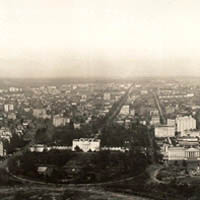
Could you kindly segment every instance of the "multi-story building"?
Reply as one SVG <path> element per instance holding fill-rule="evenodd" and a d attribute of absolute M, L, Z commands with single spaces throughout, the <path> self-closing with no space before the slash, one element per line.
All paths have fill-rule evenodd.
<path fill-rule="evenodd" d="M 174 137 L 175 135 L 175 126 L 157 126 L 159 127 L 155 127 L 155 137 L 159 137 L 157 138 L 164 137 Z"/>
<path fill-rule="evenodd" d="M 38 109 L 33 109 L 33 116 L 37 118 L 49 118 L 47 114 L 45 109 L 41 109 L 37 108 Z"/>
<path fill-rule="evenodd" d="M 159 114 L 159 113 L 158 109 L 150 109 L 150 116 L 158 116 Z"/>
<path fill-rule="evenodd" d="M 10 119 L 15 120 L 16 118 L 16 114 L 12 112 L 13 113 L 8 113 L 7 118 Z"/>
<path fill-rule="evenodd" d="M 177 117 L 176 120 L 176 131 L 181 133 L 182 134 L 185 132 L 183 131 L 190 130 L 196 129 L 196 120 L 191 116 L 185 116 L 183 117 Z"/>
<path fill-rule="evenodd" d="M 104 93 L 104 100 L 106 101 L 110 101 L 111 97 L 111 94 L 109 93 Z"/>
<path fill-rule="evenodd" d="M 166 158 L 169 162 L 172 161 L 184 160 L 189 161 L 198 161 L 199 163 L 200 157 L 200 150 L 199 148 L 195 148 L 191 147 L 192 148 L 178 147 L 169 147 L 166 152 L 167 154 Z"/>
<path fill-rule="evenodd" d="M 167 125 L 170 126 L 175 126 L 176 124 L 175 119 L 167 119 Z"/>
<path fill-rule="evenodd" d="M 179 144 L 179 145 L 187 147 L 194 146 L 199 146 L 199 139 L 195 137 L 188 137 L 184 136 L 186 137 L 179 137 L 177 140 L 177 141 Z"/>
<path fill-rule="evenodd" d="M 0 141 L 0 157 L 3 157 L 4 155 L 4 150 L 3 143 L 4 142 Z"/>
<path fill-rule="evenodd" d="M 158 116 L 152 116 L 150 123 L 152 125 L 159 125 L 160 123 L 160 117 Z"/>
<path fill-rule="evenodd" d="M 130 111 L 130 115 L 133 116 L 135 116 L 135 109 L 131 109 Z"/>
<path fill-rule="evenodd" d="M 76 148 L 78 148 L 82 150 L 83 152 L 94 151 L 99 151 L 100 149 L 100 141 L 101 141 L 100 139 L 88 138 L 81 138 L 79 139 L 74 139 L 73 142 L 72 147 L 72 151 L 76 151 Z"/>
<path fill-rule="evenodd" d="M 53 124 L 55 127 L 64 126 L 66 125 L 66 119 L 63 117 L 59 115 L 55 115 L 53 118 Z"/>
<path fill-rule="evenodd" d="M 130 110 L 130 106 L 128 105 L 123 105 L 120 111 L 120 114 L 123 115 L 129 115 Z"/>
<path fill-rule="evenodd" d="M 12 104 L 4 104 L 4 111 L 7 112 L 15 110 L 14 109 L 14 105 Z"/>

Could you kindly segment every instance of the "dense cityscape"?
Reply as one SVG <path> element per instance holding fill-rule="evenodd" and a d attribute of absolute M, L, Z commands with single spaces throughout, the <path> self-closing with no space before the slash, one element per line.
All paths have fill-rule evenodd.
<path fill-rule="evenodd" d="M 0 0 L 0 200 L 200 200 L 200 43 L 199 13 L 200 1 L 196 0 L 78 0 Z"/>
<path fill-rule="evenodd" d="M 0 194 L 6 199 L 27 199 L 29 195 L 33 199 L 53 199 L 57 200 L 70 198 L 77 199 L 84 199 L 85 195 L 96 193 L 96 199 L 103 198 L 98 192 L 108 192 L 115 199 L 127 199 L 131 196 L 136 199 L 198 199 L 198 194 L 200 178 L 200 105 L 199 101 L 200 89 L 198 79 L 181 78 L 175 79 L 140 78 L 133 80 L 103 80 L 93 81 L 79 80 L 73 81 L 61 79 L 33 79 L 27 80 L 17 79 L 1 80 L 0 99 L 0 131 L 1 181 Z M 34 193 L 38 186 L 43 189 L 43 193 Z M 52 190 L 53 195 L 46 194 L 47 190 Z M 81 195 L 74 192 L 78 189 Z M 114 196 L 121 193 L 122 197 Z M 87 187 L 92 187 L 89 193 Z M 27 185 L 29 192 L 25 189 Z M 65 193 L 60 194 L 61 190 Z"/>

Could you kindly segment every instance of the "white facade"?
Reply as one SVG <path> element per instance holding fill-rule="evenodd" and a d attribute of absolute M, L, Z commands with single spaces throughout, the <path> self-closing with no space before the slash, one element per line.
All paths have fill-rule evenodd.
<path fill-rule="evenodd" d="M 4 142 L 0 141 L 0 156 L 3 157 L 4 156 L 4 152 L 3 143 Z"/>
<path fill-rule="evenodd" d="M 73 126 L 74 124 L 74 129 L 80 129 L 81 128 L 81 124 L 79 123 L 74 123 Z"/>
<path fill-rule="evenodd" d="M 181 133 L 181 135 L 184 131 L 189 130 L 196 129 L 196 121 L 193 117 L 192 119 L 192 116 L 183 116 L 185 117 L 180 117 L 176 118 L 176 131 Z"/>
<path fill-rule="evenodd" d="M 175 135 L 175 127 L 173 126 L 161 126 L 159 127 L 155 127 L 155 137 L 159 138 L 162 137 L 174 137 Z"/>
<path fill-rule="evenodd" d="M 86 138 L 82 138 L 78 139 L 74 139 L 73 142 L 72 147 L 72 151 L 76 151 L 76 147 L 79 147 L 83 152 L 87 152 L 91 150 L 92 151 L 99 151 L 100 149 L 100 139 Z"/>
<path fill-rule="evenodd" d="M 168 160 L 184 160 L 185 158 L 185 148 L 183 147 L 171 147 L 169 148 L 168 149 Z"/>
<path fill-rule="evenodd" d="M 135 116 L 135 110 L 133 109 L 130 110 L 130 115 L 133 116 Z"/>
<path fill-rule="evenodd" d="M 200 150 L 197 148 L 192 148 L 176 147 L 169 147 L 167 150 L 167 155 L 168 161 L 183 160 L 187 160 L 196 161 L 200 160 Z"/>
<path fill-rule="evenodd" d="M 160 124 L 160 117 L 158 116 L 153 116 L 150 123 L 152 125 L 156 125 Z"/>
<path fill-rule="evenodd" d="M 130 110 L 130 106 L 128 105 L 123 105 L 120 111 L 120 114 L 125 115 L 129 115 Z"/>
<path fill-rule="evenodd" d="M 37 144 L 33 146 L 31 146 L 29 147 L 29 151 L 32 152 L 43 152 L 45 150 L 45 146 L 41 144 Z"/>
<path fill-rule="evenodd" d="M 167 119 L 167 125 L 170 126 L 175 126 L 176 124 L 175 119 Z"/>
<path fill-rule="evenodd" d="M 22 90 L 22 88 L 10 87 L 9 90 L 9 92 L 21 92 Z"/>
<path fill-rule="evenodd" d="M 15 110 L 14 109 L 14 105 L 12 104 L 5 104 L 4 107 L 4 111 L 7 112 Z"/>
<path fill-rule="evenodd" d="M 66 125 L 66 119 L 64 117 L 57 115 L 53 117 L 53 124 L 55 127 L 64 126 Z"/>
<path fill-rule="evenodd" d="M 109 93 L 104 93 L 104 100 L 109 101 L 111 98 L 111 94 Z"/>

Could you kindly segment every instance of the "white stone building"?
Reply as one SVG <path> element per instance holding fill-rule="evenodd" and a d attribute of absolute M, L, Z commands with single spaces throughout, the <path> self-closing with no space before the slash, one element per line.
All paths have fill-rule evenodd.
<path fill-rule="evenodd" d="M 111 94 L 109 93 L 104 93 L 104 100 L 106 101 L 110 101 L 111 97 Z"/>
<path fill-rule="evenodd" d="M 73 142 L 72 147 L 72 151 L 76 151 L 76 148 L 79 147 L 83 152 L 87 152 L 91 150 L 92 151 L 100 151 L 100 144 L 101 140 L 100 139 L 88 138 L 81 138 L 79 139 L 74 139 Z"/>
<path fill-rule="evenodd" d="M 159 127 L 155 127 L 155 137 L 159 138 L 166 137 L 174 137 L 175 135 L 175 126 L 157 126 Z"/>
<path fill-rule="evenodd" d="M 14 105 L 12 104 L 4 104 L 4 111 L 7 112 L 15 110 L 14 109 Z"/>
<path fill-rule="evenodd" d="M 193 161 L 199 161 L 200 159 L 200 150 L 199 148 L 195 148 L 191 147 L 192 148 L 178 147 L 169 147 L 167 150 L 167 160 L 170 161 L 180 160 Z"/>
<path fill-rule="evenodd" d="M 176 120 L 176 131 L 181 133 L 182 134 L 185 132 L 183 131 L 190 130 L 196 129 L 196 120 L 191 116 L 185 116 L 183 117 L 177 117 Z"/>

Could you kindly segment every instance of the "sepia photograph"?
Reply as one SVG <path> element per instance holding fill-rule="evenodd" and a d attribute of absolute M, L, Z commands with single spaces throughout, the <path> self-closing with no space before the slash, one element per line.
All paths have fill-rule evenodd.
<path fill-rule="evenodd" d="M 200 1 L 195 0 L 10 0 L 0 0 L 0 200 L 200 200 L 200 24 Z"/>

